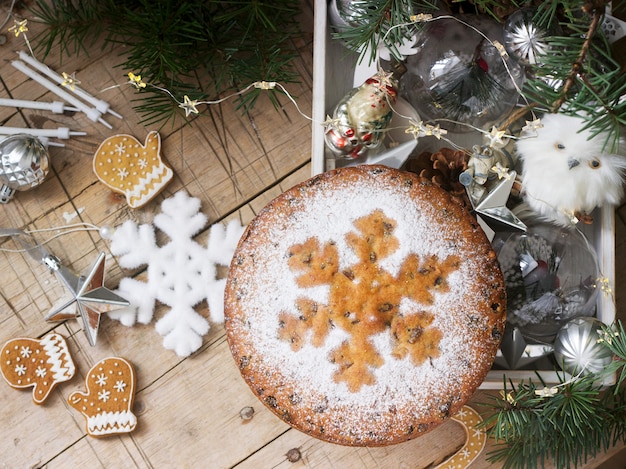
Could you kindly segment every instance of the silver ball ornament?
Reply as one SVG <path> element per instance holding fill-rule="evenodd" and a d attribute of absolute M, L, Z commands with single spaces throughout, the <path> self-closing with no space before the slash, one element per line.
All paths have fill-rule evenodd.
<path fill-rule="evenodd" d="M 46 148 L 38 138 L 27 134 L 17 134 L 4 138 L 0 143 L 0 203 L 6 203 L 13 197 L 15 190 L 24 191 L 39 185 L 45 179 L 49 169 L 49 156 Z"/>
<path fill-rule="evenodd" d="M 558 25 L 554 23 L 549 24 L 546 28 L 542 28 L 537 25 L 534 20 L 536 16 L 537 8 L 521 8 L 510 15 L 505 24 L 503 33 L 505 49 L 507 53 L 523 65 L 534 65 L 541 62 L 541 56 L 550 53 L 551 47 L 549 44 L 549 38 L 558 34 L 559 30 Z"/>
<path fill-rule="evenodd" d="M 602 322 L 592 317 L 579 317 L 568 322 L 558 333 L 554 343 L 554 353 L 556 361 L 563 370 L 573 375 L 597 373 L 603 370 L 613 360 L 613 355 L 609 348 L 599 342 Z"/>

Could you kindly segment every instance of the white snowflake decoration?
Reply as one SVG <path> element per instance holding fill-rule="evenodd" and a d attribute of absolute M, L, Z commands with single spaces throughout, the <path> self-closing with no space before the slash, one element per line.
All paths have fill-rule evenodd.
<path fill-rule="evenodd" d="M 207 249 L 194 241 L 192 237 L 203 229 L 207 222 L 206 216 L 200 212 L 200 199 L 190 197 L 184 192 L 179 192 L 174 196 L 165 200 L 161 206 L 162 212 L 154 218 L 153 224 L 170 238 L 170 242 L 162 246 L 157 246 L 154 227 L 147 224 L 139 225 L 129 220 L 116 230 L 112 237 L 111 253 L 119 257 L 120 266 L 133 269 L 147 264 L 148 281 L 144 282 L 131 278 L 124 278 L 120 283 L 118 293 L 128 299 L 132 306 L 109 313 L 110 318 L 118 319 L 123 325 L 132 326 L 137 321 L 146 325 L 152 320 L 156 300 L 172 308 L 155 324 L 156 331 L 164 337 L 163 344 L 165 348 L 174 350 L 179 356 L 187 356 L 199 349 L 202 344 L 202 338 L 208 331 L 210 326 L 206 318 L 196 312 L 194 306 L 206 299 L 213 322 L 224 322 L 223 298 L 226 279 L 217 279 L 217 265 L 228 266 L 244 228 L 237 220 L 231 221 L 226 228 L 221 224 L 214 224 L 210 229 Z"/>

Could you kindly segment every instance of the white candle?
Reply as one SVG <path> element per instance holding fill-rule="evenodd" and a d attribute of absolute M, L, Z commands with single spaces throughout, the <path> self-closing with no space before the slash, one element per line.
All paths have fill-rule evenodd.
<path fill-rule="evenodd" d="M 61 114 L 65 111 L 78 111 L 78 109 L 73 107 L 67 106 L 62 102 L 58 101 L 48 102 L 43 102 L 33 101 L 14 99 L 0 98 L 0 106 L 34 109 L 51 111 L 56 114 Z"/>
<path fill-rule="evenodd" d="M 90 120 L 101 123 L 110 129 L 113 127 L 101 118 L 101 114 L 97 109 L 89 107 L 81 101 L 34 71 L 27 67 L 23 62 L 15 60 L 11 62 L 12 66 L 20 71 L 47 89 L 85 113 Z"/>
<path fill-rule="evenodd" d="M 84 132 L 72 131 L 68 128 L 64 127 L 60 127 L 56 129 L 45 129 L 23 128 L 0 126 L 0 135 L 11 135 L 23 133 L 38 137 L 43 137 L 64 139 L 68 139 L 72 136 L 82 136 L 87 134 Z"/>
<path fill-rule="evenodd" d="M 22 60 L 34 68 L 58 83 L 62 85 L 66 81 L 61 75 L 54 71 L 44 64 L 38 61 L 30 55 L 22 51 L 21 50 L 18 54 L 21 60 Z M 121 119 L 123 117 L 110 109 L 110 105 L 106 102 L 98 99 L 76 86 L 68 88 L 74 93 L 82 99 L 88 102 L 103 114 L 107 112 Z"/>

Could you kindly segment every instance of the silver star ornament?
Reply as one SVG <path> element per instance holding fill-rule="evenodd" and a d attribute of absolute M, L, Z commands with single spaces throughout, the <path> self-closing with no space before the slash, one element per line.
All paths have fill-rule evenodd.
<path fill-rule="evenodd" d="M 57 275 L 69 291 L 71 297 L 60 306 L 56 307 L 45 317 L 45 321 L 62 321 L 68 319 L 81 319 L 84 330 L 91 347 L 96 345 L 101 314 L 122 307 L 129 306 L 129 302 L 104 286 L 105 262 L 105 254 L 101 253 L 89 271 L 84 275 L 77 275 L 62 265 L 59 259 L 52 255 L 48 254 L 43 259 L 44 264 Z M 69 310 L 75 304 L 75 310 Z"/>
<path fill-rule="evenodd" d="M 496 231 L 526 232 L 526 225 L 511 212 L 506 206 L 516 175 L 516 171 L 509 171 L 507 175 L 502 177 L 493 184 L 493 187 L 483 187 L 472 184 L 466 187 L 467 192 L 474 211 L 477 217 L 478 222 L 490 241 L 493 240 Z"/>

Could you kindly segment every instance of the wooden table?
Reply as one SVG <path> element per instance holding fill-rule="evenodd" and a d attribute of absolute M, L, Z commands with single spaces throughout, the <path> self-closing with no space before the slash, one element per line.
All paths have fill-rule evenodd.
<path fill-rule="evenodd" d="M 433 467 L 461 447 L 466 435 L 453 420 L 417 440 L 387 448 L 351 448 L 324 443 L 290 428 L 260 403 L 241 378 L 228 349 L 222 324 L 212 324 L 200 350 L 184 359 L 162 346 L 162 337 L 154 330 L 154 323 L 127 327 L 103 315 L 96 347 L 89 346 L 79 321 L 48 323 L 43 318 L 66 291 L 53 274 L 24 253 L 2 251 L 0 255 L 0 345 L 15 337 L 39 337 L 53 330 L 66 337 L 77 366 L 77 376 L 72 381 L 59 385 L 43 406 L 33 404 L 30 391 L 18 391 L 0 384 L 0 468 L 48 467 L 165 468 L 177 467 L 246 468 L 284 467 L 409 468 Z M 205 243 L 209 225 L 237 218 L 244 225 L 272 198 L 310 175 L 311 125 L 286 98 L 280 98 L 283 105 L 277 112 L 265 97 L 248 113 L 235 110 L 233 100 L 205 108 L 192 125 L 161 128 L 163 154 L 176 174 L 172 183 L 153 201 L 142 209 L 130 209 L 123 198 L 99 183 L 92 170 L 92 158 L 100 142 L 113 134 L 128 133 L 142 141 L 151 129 L 143 126 L 130 101 L 137 96 L 118 67 L 118 50 L 104 52 L 94 47 L 89 54 L 60 59 L 55 50 L 44 61 L 58 71 L 76 72 L 83 88 L 92 93 L 120 84 L 97 95 L 123 116 L 123 120 L 107 117 L 114 130 L 88 120 L 82 113 L 57 115 L 47 112 L 0 108 L 0 120 L 4 126 L 43 128 L 68 127 L 88 134 L 63 141 L 65 148 L 50 147 L 51 171 L 45 182 L 33 190 L 17 193 L 13 201 L 0 207 L 0 228 L 49 229 L 80 222 L 117 227 L 127 220 L 150 224 L 164 199 L 182 190 L 202 201 L 201 211 L 209 217 L 209 224 L 195 241 Z M 97 439 L 85 434 L 85 418 L 68 405 L 67 398 L 74 391 L 84 389 L 84 377 L 91 366 L 107 356 L 124 356 L 136 366 L 138 390 L 134 407 L 140 423 L 132 434 Z M 145 269 L 123 270 L 110 252 L 110 243 L 94 231 L 78 231 L 58 237 L 45 246 L 69 268 L 81 273 L 91 265 L 99 252 L 107 253 L 106 287 L 114 289 L 124 276 L 145 280 Z M 51 101 L 56 97 L 9 65 L 15 51 L 25 49 L 23 38 L 8 35 L 8 42 L 0 47 L 2 97 Z M 304 1 L 302 20 L 308 34 L 295 42 L 301 56 L 294 62 L 302 82 L 287 87 L 305 113 L 311 109 L 313 0 Z M 585 466 L 594 467 L 618 451 L 618 447 Z M 239 412 L 249 406 L 255 410 L 252 419 L 243 420 Z M 9 239 L 0 239 L 0 249 L 20 247 Z M 301 459 L 290 463 L 286 453 L 297 448 Z M 488 467 L 485 451 L 472 467 Z M 205 301 L 195 309 L 208 318 Z M 165 306 L 157 305 L 155 319 L 164 314 Z M 40 242 L 55 232 L 34 234 Z M 484 394 L 479 392 L 472 402 L 484 400 Z"/>

